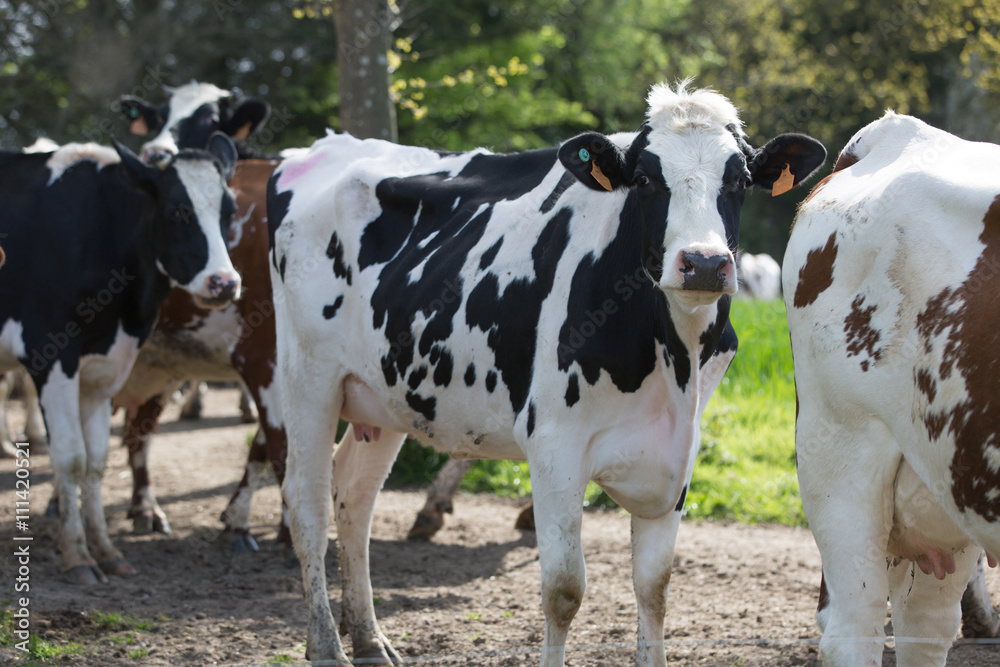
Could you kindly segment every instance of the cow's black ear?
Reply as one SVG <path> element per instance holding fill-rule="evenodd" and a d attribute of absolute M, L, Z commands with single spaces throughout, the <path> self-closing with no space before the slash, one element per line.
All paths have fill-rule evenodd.
<path fill-rule="evenodd" d="M 244 140 L 253 135 L 264 124 L 270 113 L 270 104 L 254 99 L 245 101 L 233 111 L 232 115 L 220 125 L 220 130 L 234 139 Z"/>
<path fill-rule="evenodd" d="M 770 191 L 777 183 L 782 192 L 797 186 L 807 179 L 825 162 L 827 154 L 825 147 L 818 141 L 806 135 L 793 133 L 779 135 L 754 152 L 748 161 L 754 186 Z M 785 170 L 790 174 L 781 178 Z"/>
<path fill-rule="evenodd" d="M 136 185 L 142 186 L 155 183 L 157 180 L 159 172 L 159 168 L 141 161 L 130 149 L 123 145 L 113 136 L 111 136 L 112 143 L 124 166 L 128 175 L 132 178 Z"/>
<path fill-rule="evenodd" d="M 218 159 L 222 166 L 224 179 L 228 183 L 232 178 L 238 156 L 237 150 L 232 140 L 225 134 L 221 132 L 214 132 L 210 138 L 207 148 L 208 152 Z"/>
<path fill-rule="evenodd" d="M 605 135 L 595 132 L 587 132 L 572 138 L 565 142 L 558 150 L 559 159 L 566 169 L 581 182 L 591 188 L 600 191 L 612 191 L 616 188 L 631 185 L 631 178 L 625 172 L 625 153 Z"/>
<path fill-rule="evenodd" d="M 156 134 L 162 129 L 165 120 L 160 110 L 141 99 L 130 95 L 126 95 L 119 98 L 117 103 L 120 111 L 130 123 L 130 133 L 145 136 L 151 133 Z"/>

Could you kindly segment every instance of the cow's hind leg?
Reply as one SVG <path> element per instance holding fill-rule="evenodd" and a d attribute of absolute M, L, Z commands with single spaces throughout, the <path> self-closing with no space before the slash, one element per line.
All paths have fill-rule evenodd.
<path fill-rule="evenodd" d="M 367 664 L 381 664 L 399 663 L 401 659 L 377 624 L 373 602 L 369 562 L 369 547 L 373 512 L 378 494 L 406 437 L 404 433 L 384 431 L 379 439 L 371 442 L 357 441 L 354 428 L 348 428 L 337 447 L 334 459 L 334 478 L 333 498 L 337 525 L 339 560 L 343 590 L 343 609 L 344 621 L 353 641 L 354 659 L 375 661 Z"/>
<path fill-rule="evenodd" d="M 966 638 L 996 638 L 1000 633 L 1000 616 L 992 605 L 986 584 L 983 566 L 983 554 L 980 554 L 975 569 L 961 600 L 962 618 L 962 635 Z"/>
<path fill-rule="evenodd" d="M 129 464 L 132 470 L 133 480 L 133 492 L 128 515 L 133 521 L 133 532 L 140 534 L 158 532 L 170 535 L 171 529 L 165 513 L 159 505 L 152 490 L 148 464 L 153 434 L 156 430 L 159 418 L 172 391 L 172 387 L 165 392 L 151 398 L 141 405 L 134 416 L 126 416 L 123 432 L 123 440 L 129 452 Z"/>
<path fill-rule="evenodd" d="M 303 373 L 281 382 L 287 396 L 289 449 L 284 492 L 291 508 L 291 526 L 294 547 L 301 566 L 308 619 L 306 658 L 313 661 L 339 661 L 345 665 L 350 664 L 342 645 L 330 608 L 324 560 L 328 545 L 329 510 L 330 506 L 334 431 L 337 420 L 332 405 L 340 405 L 342 398 L 338 395 L 327 401 L 331 376 L 307 377 Z"/>
<path fill-rule="evenodd" d="M 25 436 L 31 448 L 33 454 L 44 454 L 48 452 L 47 435 L 37 390 L 34 384 L 23 371 L 18 371 L 23 381 L 25 408 Z"/>
<path fill-rule="evenodd" d="M 259 548 L 249 530 L 249 522 L 253 495 L 256 488 L 261 484 L 260 480 L 266 476 L 267 450 L 263 426 L 261 426 L 255 435 L 250 448 L 243 476 L 221 517 L 225 524 L 224 534 L 230 551 L 237 553 L 257 552 Z"/>
<path fill-rule="evenodd" d="M 473 459 L 456 459 L 452 458 L 447 461 L 445 465 L 439 472 L 431 486 L 424 506 L 418 513 L 414 523 L 407 535 L 408 540 L 428 540 L 444 526 L 444 514 L 453 512 L 453 498 L 462 480 L 474 463 Z"/>
<path fill-rule="evenodd" d="M 88 545 L 102 570 L 107 574 L 128 575 L 135 574 L 135 570 L 112 544 L 108 533 L 102 499 L 102 482 L 108 453 L 112 407 L 110 397 L 82 395 L 80 399 L 80 411 L 87 454 L 87 466 L 85 480 L 81 488 L 81 504 Z"/>
<path fill-rule="evenodd" d="M 940 580 L 923 572 L 910 561 L 895 562 L 890 568 L 890 598 L 892 606 L 892 620 L 896 646 L 896 660 L 899 665 L 945 666 L 948 651 L 958 632 L 961 618 L 960 601 L 979 554 L 979 548 L 971 546 L 955 555 L 956 572 Z"/>
<path fill-rule="evenodd" d="M 826 667 L 874 667 L 880 665 L 885 636 L 884 623 L 889 587 L 886 558 L 886 548 L 893 516 L 893 486 L 900 459 L 888 453 L 889 434 L 881 424 L 874 422 L 857 429 L 830 429 L 834 419 L 826 417 L 797 423 L 796 451 L 803 504 L 822 558 L 823 576 L 827 592 L 827 604 L 817 615 L 822 625 L 823 635 L 820 642 L 820 655 Z M 803 409 L 800 413 L 815 415 L 820 411 Z"/>
<path fill-rule="evenodd" d="M 664 620 L 666 608 L 666 598 L 672 570 L 677 532 L 680 524 L 681 511 L 672 511 L 662 517 L 649 520 L 633 515 L 631 521 L 633 560 L 633 581 L 638 607 L 638 626 L 637 649 L 635 665 L 645 667 L 660 667 L 666 665 L 664 642 Z"/>

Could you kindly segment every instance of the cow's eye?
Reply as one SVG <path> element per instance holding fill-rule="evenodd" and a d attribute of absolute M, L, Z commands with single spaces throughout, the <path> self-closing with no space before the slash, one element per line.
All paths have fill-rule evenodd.
<path fill-rule="evenodd" d="M 633 183 L 635 186 L 641 188 L 647 186 L 650 182 L 648 177 L 644 174 L 639 174 L 634 177 Z"/>

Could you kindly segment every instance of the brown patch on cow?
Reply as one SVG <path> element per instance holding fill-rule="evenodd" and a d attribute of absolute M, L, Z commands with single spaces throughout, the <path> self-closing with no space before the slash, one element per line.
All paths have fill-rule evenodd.
<path fill-rule="evenodd" d="M 935 379 L 927 369 L 921 369 L 915 373 L 915 383 L 917 387 L 928 399 L 928 403 L 932 403 L 935 399 L 937 390 Z"/>
<path fill-rule="evenodd" d="M 850 167 L 857 163 L 859 159 L 855 154 L 850 151 L 850 146 L 841 151 L 833 167 L 833 173 L 837 172 Z"/>
<path fill-rule="evenodd" d="M 839 155 L 830 174 L 829 174 L 816 184 L 800 204 L 800 207 L 812 199 L 815 195 L 819 193 L 831 178 L 838 172 L 849 167 L 858 162 L 858 158 L 852 153 L 845 149 Z"/>
<path fill-rule="evenodd" d="M 829 594 L 825 582 L 825 577 L 821 576 L 821 580 L 818 604 L 817 613 L 822 611 L 829 605 Z"/>
<path fill-rule="evenodd" d="M 955 451 L 951 464 L 952 494 L 959 511 L 973 511 L 989 522 L 1000 520 L 1000 500 L 990 499 L 987 492 L 1000 488 L 1000 470 L 994 469 L 986 456 L 986 446 L 1000 446 L 997 436 L 1000 431 L 1000 370 L 997 365 L 1000 346 L 1000 284 L 995 271 L 1000 264 L 1000 195 L 992 203 L 983 220 L 984 227 L 979 239 L 985 247 L 965 282 L 955 288 L 946 288 L 929 300 L 917 319 L 917 329 L 925 341 L 925 351 L 931 351 L 931 339 L 948 332 L 937 373 L 945 381 L 956 371 L 963 377 L 968 398 L 947 411 L 934 413 L 928 409 L 923 419 L 930 438 L 937 439 L 945 430 L 954 437 Z"/>
<path fill-rule="evenodd" d="M 871 318 L 877 307 L 873 305 L 863 309 L 864 295 L 857 295 L 851 305 L 851 310 L 844 321 L 844 331 L 846 335 L 847 351 L 847 357 L 860 355 L 864 353 L 877 364 L 882 354 L 881 348 L 877 348 L 880 338 L 880 332 L 871 326 Z M 861 360 L 862 371 L 867 371 L 869 367 L 869 359 Z"/>
<path fill-rule="evenodd" d="M 833 232 L 824 247 L 811 250 L 808 254 L 805 263 L 799 271 L 799 280 L 794 296 L 793 305 L 798 308 L 802 308 L 814 302 L 820 294 L 832 285 L 834 264 L 837 256 L 836 233 Z"/>

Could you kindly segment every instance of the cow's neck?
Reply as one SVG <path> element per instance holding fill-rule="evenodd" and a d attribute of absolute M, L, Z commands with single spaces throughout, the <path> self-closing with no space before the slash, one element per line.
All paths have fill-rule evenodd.
<path fill-rule="evenodd" d="M 114 265 L 125 284 L 120 296 L 122 326 L 125 332 L 143 342 L 152 330 L 160 307 L 170 290 L 169 279 L 156 268 L 156 251 L 154 238 L 155 210 L 156 203 L 150 196 L 129 186 L 113 167 L 102 170 L 103 189 L 109 201 L 116 203 L 109 208 L 116 245 L 109 250 L 114 257 Z M 120 165 L 111 165 L 119 169 L 125 169 Z"/>

